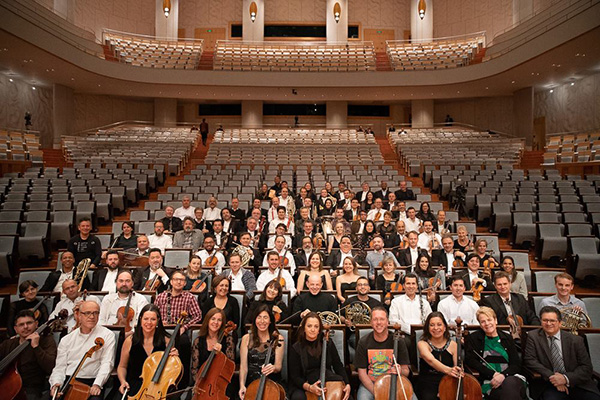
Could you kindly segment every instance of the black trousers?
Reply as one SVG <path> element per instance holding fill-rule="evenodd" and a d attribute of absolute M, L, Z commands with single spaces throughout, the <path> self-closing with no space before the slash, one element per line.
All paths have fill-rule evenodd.
<path fill-rule="evenodd" d="M 493 389 L 487 397 L 488 399 L 493 400 L 512 399 L 510 400 L 526 399 L 526 387 L 524 381 L 514 376 L 507 376 L 500 387 L 496 389 Z"/>
<path fill-rule="evenodd" d="M 576 387 L 572 387 L 568 388 L 569 394 L 564 393 L 557 390 L 552 384 L 548 384 L 546 388 L 539 399 L 544 400 L 600 400 L 600 396 L 595 393 Z"/>

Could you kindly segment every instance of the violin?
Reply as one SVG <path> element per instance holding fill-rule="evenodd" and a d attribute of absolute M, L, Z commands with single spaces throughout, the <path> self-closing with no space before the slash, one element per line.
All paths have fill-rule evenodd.
<path fill-rule="evenodd" d="M 260 378 L 250 383 L 247 388 L 244 398 L 250 400 L 285 400 L 286 396 L 285 389 L 279 384 L 267 378 L 268 377 L 262 373 Z M 279 334 L 276 330 L 273 334 L 267 350 L 264 366 L 269 363 L 273 349 L 280 346 L 279 339 Z"/>
<path fill-rule="evenodd" d="M 398 344 L 402 334 L 400 329 L 400 325 L 396 324 L 394 327 L 394 340 L 393 357 L 394 369 L 391 370 L 389 374 L 381 375 L 377 378 L 374 384 L 374 396 L 375 400 L 410 400 L 413 395 L 413 388 L 411 383 L 406 377 L 402 375 L 398 366 L 396 358 L 398 354 Z M 400 390 L 398 390 L 398 380 L 400 383 Z"/>
<path fill-rule="evenodd" d="M 206 282 L 210 274 L 207 273 L 203 278 L 195 280 L 190 291 L 196 293 L 202 293 L 206 290 L 207 286 Z"/>
<path fill-rule="evenodd" d="M 392 292 L 396 292 L 401 291 L 403 290 L 403 286 L 401 282 L 403 277 L 403 275 L 398 273 L 398 277 L 396 281 L 391 283 L 389 291 L 386 294 L 384 300 L 392 300 L 393 296 L 392 297 Z"/>
<path fill-rule="evenodd" d="M 282 274 L 283 268 L 289 264 L 289 259 L 286 257 L 288 252 L 288 251 L 287 247 L 286 249 L 283 256 L 280 256 L 280 262 L 278 275 L 276 279 L 280 284 L 282 288 L 285 288 L 286 284 L 286 282 L 284 278 L 282 278 Z"/>
<path fill-rule="evenodd" d="M 128 299 L 126 305 L 121 307 L 117 311 L 117 323 L 116 325 L 125 327 L 124 331 L 127 333 L 132 330 L 132 325 L 131 323 L 134 317 L 134 310 L 130 306 L 131 300 L 134 292 L 129 292 Z"/>
<path fill-rule="evenodd" d="M 274 305 L 272 309 L 272 313 L 273 313 L 276 324 L 281 320 L 281 315 L 282 317 L 283 312 L 279 306 L 275 305 Z"/>
<path fill-rule="evenodd" d="M 144 291 L 156 291 L 160 285 L 161 284 L 161 280 L 158 274 L 155 274 L 154 278 L 150 279 L 147 280 L 144 287 Z"/>
<path fill-rule="evenodd" d="M 324 240 L 321 234 L 317 232 L 312 240 L 312 241 L 314 248 L 314 250 L 318 251 L 322 249 L 324 242 Z"/>
<path fill-rule="evenodd" d="M 213 349 L 210 355 L 198 372 L 194 389 L 194 395 L 192 400 L 205 400 L 209 399 L 222 400 L 228 400 L 226 394 L 226 389 L 230 382 L 235 370 L 235 363 L 227 357 L 221 352 Z M 224 330 L 218 337 L 218 343 L 222 342 L 224 336 L 228 335 L 235 331 L 238 327 L 230 320 Z"/>
<path fill-rule="evenodd" d="M 94 346 L 89 349 L 84 355 L 74 372 L 58 391 L 53 398 L 53 400 L 58 399 L 64 396 L 63 400 L 87 400 L 89 396 L 90 387 L 76 380 L 75 378 L 82 368 L 84 363 L 87 358 L 91 358 L 94 353 L 103 347 L 104 343 L 104 339 L 100 337 L 97 337 L 94 342 Z"/>
<path fill-rule="evenodd" d="M 34 314 L 34 318 L 35 320 L 39 320 L 41 314 L 40 313 L 39 309 L 43 303 L 45 301 L 51 297 L 50 295 L 45 295 L 31 310 Z"/>
<path fill-rule="evenodd" d="M 490 257 L 483 261 L 484 273 L 491 277 L 491 270 L 499 265 L 492 257 Z"/>
<path fill-rule="evenodd" d="M 25 394 L 22 385 L 22 380 L 17 367 L 17 359 L 22 352 L 32 343 L 27 339 L 21 343 L 5 357 L 0 362 L 0 386 L 3 392 L 3 398 L 8 400 L 25 399 Z M 61 310 L 57 316 L 39 327 L 35 332 L 39 335 L 48 332 L 48 333 L 62 328 L 62 323 L 68 316 L 67 310 Z"/>
<path fill-rule="evenodd" d="M 448 375 L 444 376 L 440 382 L 439 387 L 439 399 L 442 400 L 479 400 L 483 399 L 481 386 L 478 381 L 472 374 L 465 373 L 458 378 L 452 377 Z M 457 366 L 463 369 L 462 348 L 463 329 L 462 324 L 462 319 L 458 316 L 455 321 L 456 325 L 455 329 L 456 335 L 455 339 L 457 344 Z"/>
<path fill-rule="evenodd" d="M 521 329 L 524 324 L 524 320 L 520 315 L 516 314 L 512 305 L 512 301 L 509 301 L 510 314 L 508 315 L 507 320 L 509 324 L 510 328 L 510 333 L 514 340 L 521 340 Z"/>
<path fill-rule="evenodd" d="M 343 400 L 345 383 L 340 381 L 326 381 L 326 372 L 327 368 L 326 364 L 327 346 L 330 334 L 332 334 L 328 325 L 324 325 L 324 331 L 320 369 L 320 388 L 323 394 L 318 396 L 311 392 L 305 390 L 306 398 L 308 400 Z"/>
<path fill-rule="evenodd" d="M 182 311 L 175 327 L 173 333 L 165 350 L 152 353 L 145 361 L 143 366 L 141 378 L 144 380 L 137 394 L 133 396 L 128 396 L 128 400 L 147 400 L 164 399 L 167 395 L 168 390 L 172 386 L 176 386 L 182 376 L 183 369 L 183 365 L 179 357 L 175 356 L 170 356 L 169 354 L 173 347 L 181 326 L 187 317 L 187 312 Z"/>
<path fill-rule="evenodd" d="M 218 259 L 216 256 L 217 253 L 216 250 L 215 250 L 213 255 L 209 256 L 205 261 L 204 266 L 214 268 L 218 263 Z"/>
<path fill-rule="evenodd" d="M 472 286 L 473 296 L 473 300 L 477 302 L 479 302 L 481 299 L 481 294 L 484 288 L 482 283 L 480 282 L 478 282 L 473 285 Z"/>

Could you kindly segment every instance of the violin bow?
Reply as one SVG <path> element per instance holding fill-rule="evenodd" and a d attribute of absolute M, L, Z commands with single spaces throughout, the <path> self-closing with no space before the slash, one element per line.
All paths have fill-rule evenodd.
<path fill-rule="evenodd" d="M 403 392 L 404 398 L 405 400 L 409 400 L 406 393 L 405 386 L 404 386 L 401 374 L 401 372 L 398 366 L 397 360 L 394 353 L 393 356 L 393 360 L 397 375 L 397 378 L 400 382 L 401 387 Z"/>
<path fill-rule="evenodd" d="M 495 372 L 498 372 L 479 354 L 473 349 L 473 353 L 477 355 L 480 359 L 486 366 L 487 367 L 491 370 Z"/>
<path fill-rule="evenodd" d="M 121 400 L 125 400 L 127 394 L 129 390 L 129 388 L 125 388 L 125 390 L 121 399 Z"/>

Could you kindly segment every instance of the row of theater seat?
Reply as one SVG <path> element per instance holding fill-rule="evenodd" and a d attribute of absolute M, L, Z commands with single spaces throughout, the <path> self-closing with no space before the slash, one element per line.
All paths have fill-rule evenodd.
<path fill-rule="evenodd" d="M 559 163 L 587 162 L 600 160 L 600 132 L 592 132 L 590 133 L 568 134 L 555 135 L 548 138 L 544 155 L 544 165 L 549 166 Z"/>
<path fill-rule="evenodd" d="M 0 160 L 25 161 L 29 160 L 34 165 L 42 165 L 43 159 L 43 153 L 40 149 L 39 135 L 31 133 L 15 131 L 8 131 L 0 130 Z"/>

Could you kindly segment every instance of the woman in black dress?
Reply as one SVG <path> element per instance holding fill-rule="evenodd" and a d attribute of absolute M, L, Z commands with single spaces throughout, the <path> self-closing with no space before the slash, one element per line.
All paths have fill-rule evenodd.
<path fill-rule="evenodd" d="M 137 237 L 134 233 L 134 223 L 130 221 L 126 221 L 122 223 L 122 232 L 117 238 L 112 248 L 129 249 L 133 249 L 137 248 Z"/>
<path fill-rule="evenodd" d="M 438 397 L 438 390 L 439 384 L 445 374 L 457 378 L 461 375 L 461 369 L 456 366 L 457 360 L 457 346 L 456 342 L 450 339 L 450 335 L 447 324 L 443 315 L 439 312 L 431 312 L 425 321 L 423 334 L 417 345 L 420 354 L 419 365 L 419 375 L 416 390 L 418 400 L 436 400 Z"/>
<path fill-rule="evenodd" d="M 203 315 L 207 315 L 208 311 L 215 307 L 224 311 L 226 321 L 233 321 L 238 327 L 240 323 L 240 313 L 238 301 L 230 295 L 230 282 L 225 276 L 217 276 L 212 281 L 212 290 L 213 294 L 207 300 L 203 302 L 201 307 Z"/>
<path fill-rule="evenodd" d="M 164 351 L 170 339 L 163 325 L 159 308 L 153 304 L 147 304 L 140 312 L 136 329 L 133 334 L 125 339 L 122 347 L 120 360 L 117 371 L 118 378 L 120 382 L 119 390 L 122 395 L 127 388 L 131 396 L 137 394 L 143 382 L 141 376 L 145 360 L 153 353 L 159 351 Z M 174 346 L 169 354 L 172 356 L 178 356 L 178 350 Z"/>
<path fill-rule="evenodd" d="M 320 378 L 320 371 L 323 336 L 323 328 L 321 320 L 318 314 L 310 311 L 303 319 L 298 330 L 298 338 L 296 342 L 291 348 L 289 354 L 290 400 L 306 400 L 306 390 L 317 396 L 321 396 L 321 389 L 316 383 Z M 343 400 L 348 400 L 350 393 L 349 380 L 335 345 L 331 340 L 327 344 L 326 363 L 326 381 L 341 381 L 345 382 Z"/>
<path fill-rule="evenodd" d="M 281 383 L 281 377 L 280 373 L 283 365 L 284 347 L 284 337 L 278 333 L 275 327 L 274 317 L 266 304 L 261 304 L 256 310 L 254 319 L 249 333 L 243 336 L 240 345 L 240 363 L 239 376 L 240 386 L 239 395 L 241 399 L 244 399 L 247 387 L 254 381 L 265 375 L 271 380 L 277 383 Z M 266 353 L 274 334 L 278 335 L 279 345 L 272 352 L 269 360 L 266 360 Z"/>
<path fill-rule="evenodd" d="M 276 322 L 281 321 L 288 317 L 288 307 L 282 300 L 282 287 L 278 280 L 271 280 L 265 287 L 258 300 L 251 302 L 244 320 L 245 325 L 252 323 L 258 310 L 262 305 L 266 305 L 271 313 L 274 315 Z"/>
<path fill-rule="evenodd" d="M 416 216 L 419 219 L 423 222 L 426 221 L 435 221 L 436 219 L 435 215 L 433 214 L 431 210 L 428 202 L 422 202 L 419 210 Z"/>
<path fill-rule="evenodd" d="M 7 329 L 10 337 L 15 335 L 14 324 L 16 316 L 20 311 L 35 308 L 39 301 L 36 296 L 38 292 L 38 286 L 36 282 L 32 280 L 25 280 L 19 286 L 19 296 L 23 299 L 10 303 L 8 314 Z M 48 320 L 48 311 L 46 306 L 42 303 L 38 308 L 39 316 L 37 320 L 40 326 Z"/>

